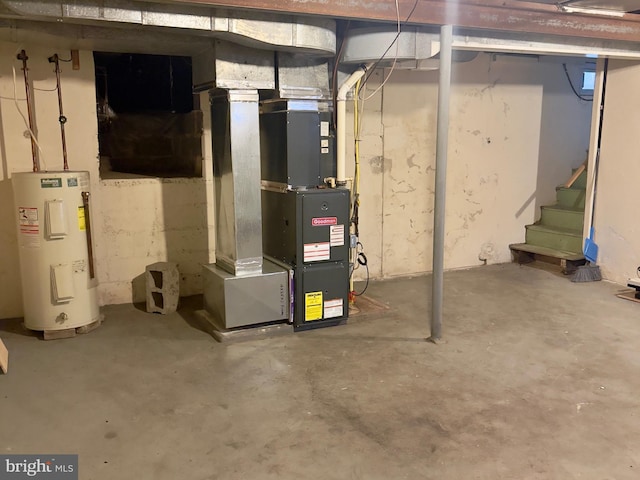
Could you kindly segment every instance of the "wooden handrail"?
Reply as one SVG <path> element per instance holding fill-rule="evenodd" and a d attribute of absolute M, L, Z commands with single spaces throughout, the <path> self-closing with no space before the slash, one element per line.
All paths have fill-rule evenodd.
<path fill-rule="evenodd" d="M 570 188 L 580 175 L 586 168 L 587 164 L 586 160 L 580 167 L 578 167 L 571 177 L 564 185 L 565 188 Z"/>

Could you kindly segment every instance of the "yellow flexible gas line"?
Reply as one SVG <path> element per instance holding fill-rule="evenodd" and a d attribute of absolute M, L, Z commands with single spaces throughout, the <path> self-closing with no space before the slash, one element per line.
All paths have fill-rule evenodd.
<path fill-rule="evenodd" d="M 354 178 L 352 191 L 351 214 L 351 218 L 353 218 L 354 209 L 360 205 L 359 196 L 360 166 L 359 149 L 359 122 L 358 113 L 359 107 L 358 102 L 359 92 L 361 85 L 361 80 L 359 79 L 355 85 L 354 94 L 354 160 L 355 164 L 354 173 Z M 351 303 L 355 303 L 353 271 L 350 276 L 349 291 L 350 293 L 349 298 Z M 355 263 L 356 257 L 354 248 L 350 248 L 350 263 L 355 267 Z M 349 233 L 356 233 L 352 231 L 354 225 L 350 225 Z"/>
<path fill-rule="evenodd" d="M 360 139 L 359 124 L 359 107 L 358 103 L 359 91 L 361 84 L 361 80 L 358 80 L 355 86 L 354 97 L 354 155 L 355 161 L 354 184 L 354 191 L 355 201 L 359 206 L 359 191 L 360 169 L 359 143 Z"/>

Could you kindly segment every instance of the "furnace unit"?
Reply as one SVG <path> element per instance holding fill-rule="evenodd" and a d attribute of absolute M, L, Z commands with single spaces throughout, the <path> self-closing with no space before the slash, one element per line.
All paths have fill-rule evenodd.
<path fill-rule="evenodd" d="M 335 175 L 333 140 L 329 127 L 330 112 L 326 103 L 310 100 L 275 100 L 262 102 L 260 114 L 262 188 L 263 252 L 293 269 L 294 329 L 299 330 L 336 325 L 345 321 L 348 317 L 349 261 L 349 191 L 345 189 L 329 189 L 324 186 L 324 178 Z"/>

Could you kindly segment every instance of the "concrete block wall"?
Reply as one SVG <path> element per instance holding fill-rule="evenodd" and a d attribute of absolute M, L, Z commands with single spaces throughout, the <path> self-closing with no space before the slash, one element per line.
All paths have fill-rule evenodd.
<path fill-rule="evenodd" d="M 535 222 L 541 205 L 553 203 L 556 186 L 568 178 L 572 168 L 583 163 L 588 148 L 592 104 L 577 99 L 571 91 L 560 61 L 480 53 L 472 62 L 453 64 L 447 181 L 445 269 L 465 268 L 486 263 L 510 262 L 508 244 L 524 241 L 525 225 Z M 433 202 L 438 72 L 395 71 L 380 93 L 365 103 L 361 144 L 361 239 L 365 247 L 372 277 L 379 278 L 416 274 L 430 271 L 432 258 Z M 580 84 L 582 69 L 571 63 L 567 66 L 575 84 Z M 370 94 L 388 71 L 376 71 L 368 88 Z M 355 277 L 361 279 L 365 272 L 360 268 Z"/>
<path fill-rule="evenodd" d="M 164 179 L 137 177 L 101 180 L 99 174 L 98 144 L 94 69 L 92 52 L 80 51 L 80 70 L 73 71 L 68 64 L 62 64 L 62 88 L 65 114 L 68 118 L 66 129 L 70 169 L 88 170 L 91 176 L 92 206 L 96 271 L 99 282 L 99 298 L 101 305 L 145 301 L 144 275 L 146 266 L 157 261 L 174 261 L 180 264 L 180 295 L 191 295 L 202 292 L 200 265 L 215 260 L 215 246 L 213 225 L 212 190 L 210 116 L 204 111 L 203 158 L 203 178 Z M 14 61 L 16 52 L 24 48 L 29 56 L 30 76 L 36 88 L 34 99 L 35 114 L 47 168 L 53 170 L 62 168 L 57 99 L 55 91 L 48 91 L 55 86 L 55 76 L 46 58 L 56 52 L 64 57 L 65 52 L 34 44 L 0 42 L 0 283 L 0 319 L 22 316 L 22 298 L 18 279 L 20 274 L 15 229 L 15 216 L 10 178 L 12 173 L 31 170 L 30 140 L 24 135 L 25 126 L 16 109 L 13 99 L 12 65 L 16 67 L 18 99 L 24 99 L 24 88 L 19 63 Z M 25 100 L 19 100 L 20 107 L 25 111 Z M 206 94 L 201 104 L 208 105 Z"/>
<path fill-rule="evenodd" d="M 159 261 L 172 261 L 180 264 L 180 295 L 191 295 L 202 292 L 201 264 L 213 262 L 213 221 L 209 218 L 212 213 L 207 207 L 208 200 L 207 181 L 203 179 L 170 179 L 141 178 L 137 179 L 107 180 L 100 182 L 104 201 L 99 215 L 96 220 L 104 247 L 101 252 L 104 259 L 99 266 L 101 303 L 108 304 L 145 301 L 144 271 L 147 265 Z"/>
<path fill-rule="evenodd" d="M 490 254 L 489 262 L 509 261 L 507 244 L 524 238 L 524 225 L 535 220 L 536 205 L 551 200 L 554 187 L 571 167 L 581 164 L 588 141 L 589 105 L 581 104 L 570 91 L 560 64 L 544 64 L 482 54 L 476 60 L 454 67 L 447 217 L 446 268 L 459 268 L 482 264 L 478 257 L 484 247 Z M 70 167 L 90 171 L 97 276 L 101 304 L 114 304 L 145 300 L 144 274 L 147 264 L 168 260 L 180 264 L 180 295 L 201 293 L 201 264 L 215 261 L 214 222 L 210 116 L 204 111 L 203 178 L 164 179 L 139 177 L 100 180 L 99 175 L 95 85 L 92 52 L 81 51 L 81 68 L 76 72 L 63 65 L 62 76 Z M 437 72 L 395 72 L 380 94 L 365 102 L 362 138 L 362 201 L 361 234 L 373 278 L 421 273 L 430 270 L 433 178 L 437 87 Z M 10 173 L 31 169 L 29 141 L 13 101 L 12 65 L 18 48 L 25 48 L 32 59 L 30 70 L 35 86 L 48 91 L 56 82 L 46 58 L 56 52 L 47 47 L 0 42 L 0 249 L 0 319 L 22 315 L 14 218 Z M 51 168 L 62 164 L 55 92 L 38 90 L 34 98 L 41 143 Z M 379 85 L 383 72 L 378 70 L 372 78 L 370 89 Z M 19 98 L 23 91 L 17 66 Z M 200 105 L 209 105 L 205 93 Z"/>
<path fill-rule="evenodd" d="M 99 224 L 100 240 L 103 244 L 99 291 L 102 304 L 111 304 L 146 301 L 144 275 L 146 266 L 154 262 L 169 261 L 178 263 L 180 275 L 180 295 L 185 296 L 201 293 L 202 289 L 201 265 L 215 261 L 215 240 L 213 204 L 213 185 L 210 126 L 210 113 L 204 110 L 202 144 L 203 161 L 201 178 L 163 178 L 137 177 L 100 180 L 100 190 L 103 201 L 99 215 L 95 221 Z M 201 105 L 208 105 L 208 94 L 202 94 Z"/>
<path fill-rule="evenodd" d="M 42 149 L 41 169 L 62 170 L 62 152 L 58 114 L 57 95 L 55 91 L 55 75 L 46 58 L 57 52 L 64 58 L 68 57 L 68 53 L 37 45 L 0 42 L 0 200 L 0 286 L 0 318 L 22 316 L 22 303 L 19 279 L 20 275 L 15 228 L 15 211 L 10 177 L 13 172 L 32 171 L 31 145 L 27 129 L 16 107 L 14 97 L 13 69 L 15 69 L 17 103 L 22 112 L 26 115 L 25 91 L 20 62 L 15 59 L 17 51 L 25 49 L 28 55 L 29 76 L 34 88 L 33 103 L 39 141 Z M 91 177 L 92 205 L 93 210 L 99 209 L 100 196 L 99 191 L 97 148 L 97 124 L 95 104 L 94 70 L 91 52 L 80 52 L 80 70 L 72 70 L 70 64 L 62 62 L 62 88 L 65 114 L 69 120 L 65 125 L 69 163 L 72 170 L 89 170 Z"/>

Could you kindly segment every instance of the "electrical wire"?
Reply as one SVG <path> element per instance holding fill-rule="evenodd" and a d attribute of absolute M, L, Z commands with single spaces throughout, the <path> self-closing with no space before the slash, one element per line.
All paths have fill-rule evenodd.
<path fill-rule="evenodd" d="M 584 96 L 579 93 L 578 92 L 573 84 L 573 83 L 568 72 L 567 66 L 565 62 L 562 65 L 567 79 L 570 86 L 573 92 L 580 100 L 589 102 L 593 102 L 593 97 L 589 98 L 588 96 Z"/>
<path fill-rule="evenodd" d="M 364 248 L 361 242 L 358 242 L 356 248 L 360 247 L 360 251 L 357 253 L 357 257 L 356 261 L 359 266 L 364 266 L 366 270 L 366 276 L 365 285 L 363 289 L 360 293 L 354 292 L 354 296 L 359 296 L 363 295 L 366 291 L 369 285 L 370 276 L 369 272 L 367 256 L 364 253 Z M 355 267 L 354 272 L 355 270 L 360 267 Z"/>
<path fill-rule="evenodd" d="M 359 151 L 360 133 L 359 105 L 358 104 L 359 91 L 362 85 L 359 79 L 355 86 L 354 105 L 354 157 L 355 162 L 353 188 L 353 194 L 351 224 L 355 235 L 359 237 L 359 215 L 360 199 L 359 195 L 360 187 L 360 155 Z M 354 250 L 355 255 L 352 257 L 353 269 L 350 274 L 350 289 L 356 297 L 364 294 L 368 287 L 369 281 L 369 274 L 368 261 L 364 251 L 364 247 L 362 243 L 358 241 Z M 364 266 L 366 270 L 366 283 L 364 289 L 359 293 L 355 292 L 353 285 L 353 274 L 360 266 Z"/>
<path fill-rule="evenodd" d="M 359 79 L 355 85 L 354 106 L 354 174 L 353 191 L 352 214 L 351 221 L 354 227 L 354 233 L 357 237 L 359 234 L 359 229 L 358 224 L 359 220 L 358 216 L 360 203 L 359 195 L 360 191 L 360 153 L 359 149 L 360 137 L 360 133 L 359 129 L 360 125 L 359 113 L 358 111 L 359 107 L 358 103 L 359 91 L 361 87 L 361 79 Z"/>
<path fill-rule="evenodd" d="M 346 37 L 348 33 L 350 25 L 350 20 L 347 22 L 340 46 L 336 55 L 332 75 L 332 99 L 335 106 L 338 87 L 337 86 L 337 76 L 339 63 L 345 44 Z M 337 123 L 337 113 L 336 109 L 333 109 L 332 116 L 334 127 Z"/>
<path fill-rule="evenodd" d="M 389 79 L 395 68 L 397 62 L 399 50 L 399 42 L 397 41 L 401 32 L 400 18 L 398 0 L 395 0 L 396 11 L 397 17 L 397 33 L 392 44 L 395 43 L 396 47 L 396 50 L 392 65 L 387 75 L 379 86 L 369 95 L 364 98 L 363 97 L 363 101 L 369 100 L 374 96 L 382 89 Z"/>
<path fill-rule="evenodd" d="M 39 88 L 33 87 L 33 90 L 47 92 L 53 92 L 57 91 L 57 87 L 51 88 L 53 89 L 49 89 Z"/>
<path fill-rule="evenodd" d="M 363 82 L 363 85 L 367 83 L 368 80 L 373 73 L 376 68 L 379 64 L 385 57 L 388 52 L 397 41 L 402 30 L 402 27 L 405 26 L 412 16 L 416 9 L 418 4 L 419 0 L 415 0 L 414 4 L 408 15 L 404 21 L 400 26 L 396 35 L 390 44 L 382 55 L 374 64 L 370 69 Z"/>
<path fill-rule="evenodd" d="M 359 126 L 358 113 L 358 98 L 362 79 L 360 77 L 357 81 L 354 87 L 354 116 L 353 120 L 354 136 L 354 174 L 352 184 L 350 191 L 350 210 L 349 239 L 353 233 L 357 239 L 359 234 L 358 227 L 359 203 L 359 186 L 360 174 L 358 126 Z M 356 248 L 351 247 L 351 242 L 350 240 L 349 257 L 350 267 L 355 269 L 356 253 Z M 354 289 L 353 270 L 350 270 L 349 279 L 349 292 L 355 293 Z"/>
<path fill-rule="evenodd" d="M 360 92 L 358 89 L 356 92 L 356 96 L 358 100 L 354 109 L 358 110 L 358 121 L 357 130 L 354 135 L 358 143 L 361 139 L 361 133 L 363 130 L 364 110 L 366 98 L 359 98 Z"/>
<path fill-rule="evenodd" d="M 365 101 L 370 99 L 382 89 L 389 79 L 395 68 L 397 62 L 399 45 L 397 41 L 402 31 L 402 26 L 406 24 L 414 13 L 419 0 L 415 0 L 414 4 L 404 22 L 400 22 L 399 2 L 395 0 L 397 24 L 397 32 L 394 38 L 382 55 L 368 71 L 366 76 L 355 84 L 354 105 L 354 147 L 355 167 L 353 185 L 354 194 L 351 204 L 351 217 L 350 222 L 354 229 L 354 235 L 359 236 L 359 208 L 360 204 L 359 193 L 360 172 L 359 145 Z M 394 44 L 396 45 L 396 53 L 390 70 L 380 85 L 369 95 L 364 96 L 360 99 L 363 88 L 375 69 L 385 57 Z M 355 296 L 363 295 L 368 288 L 370 275 L 367 260 L 362 243 L 358 241 L 355 249 L 356 253 L 349 276 L 351 286 L 353 281 L 352 275 L 360 266 L 364 266 L 366 270 L 366 283 L 364 289 L 359 293 L 352 291 Z M 335 79 L 337 75 L 337 62 L 341 56 L 344 43 L 344 38 L 339 50 L 333 74 L 334 99 L 335 97 Z"/>

